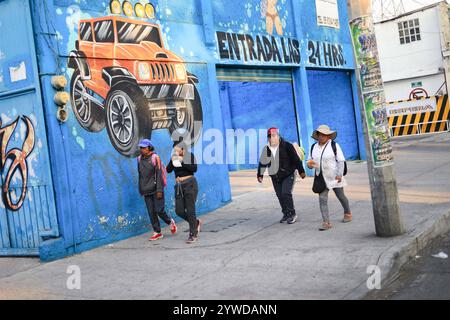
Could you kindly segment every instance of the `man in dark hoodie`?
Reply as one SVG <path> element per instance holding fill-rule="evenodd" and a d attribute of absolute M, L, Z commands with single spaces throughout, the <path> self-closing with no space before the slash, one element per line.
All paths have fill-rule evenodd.
<path fill-rule="evenodd" d="M 149 240 L 154 241 L 162 238 L 161 227 L 159 220 L 160 217 L 166 224 L 170 225 L 171 234 L 177 233 L 177 228 L 175 222 L 167 214 L 165 210 L 163 167 L 159 156 L 154 151 L 154 147 L 149 139 L 143 139 L 139 144 L 141 154 L 138 158 L 139 186 L 140 194 L 144 197 L 154 232 Z"/>
<path fill-rule="evenodd" d="M 306 177 L 302 162 L 299 157 L 293 145 L 285 140 L 281 137 L 277 128 L 270 128 L 267 133 L 268 139 L 268 145 L 265 146 L 261 154 L 257 174 L 258 182 L 262 183 L 265 171 L 268 170 L 276 194 L 282 209 L 283 217 L 280 221 L 280 223 L 286 222 L 291 225 L 296 222 L 297 218 L 292 195 L 293 189 L 295 182 L 295 171 L 297 169 L 302 179 Z"/>

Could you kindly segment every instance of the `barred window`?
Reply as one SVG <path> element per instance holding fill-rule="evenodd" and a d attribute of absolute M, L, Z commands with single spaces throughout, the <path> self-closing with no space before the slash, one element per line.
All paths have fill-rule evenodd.
<path fill-rule="evenodd" d="M 400 44 L 407 44 L 413 42 L 422 40 L 421 39 L 420 28 L 419 23 L 419 19 L 413 19 L 407 21 L 399 22 L 398 25 Z"/>

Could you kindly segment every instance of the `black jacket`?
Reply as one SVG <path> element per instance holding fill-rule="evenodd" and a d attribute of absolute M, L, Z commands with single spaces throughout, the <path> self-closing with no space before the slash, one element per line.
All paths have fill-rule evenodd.
<path fill-rule="evenodd" d="M 282 180 L 292 174 L 297 170 L 300 174 L 305 172 L 302 161 L 300 159 L 293 145 L 281 138 L 280 143 L 275 157 L 272 156 L 272 152 L 268 146 L 265 146 L 261 154 L 257 174 L 258 177 L 262 177 L 267 169 L 269 171 L 269 175 L 273 178 L 278 180 Z"/>
<path fill-rule="evenodd" d="M 167 172 L 170 173 L 174 170 L 176 178 L 177 177 L 183 177 L 193 175 L 197 170 L 197 165 L 195 157 L 191 152 L 186 151 L 183 157 L 182 166 L 180 167 L 174 167 L 171 159 L 169 163 L 168 162 L 167 168 Z"/>
<path fill-rule="evenodd" d="M 139 186 L 139 190 L 141 195 L 150 195 L 154 194 L 158 192 L 163 192 L 164 187 L 163 183 L 162 170 L 158 165 L 154 166 L 153 164 L 152 157 L 146 158 L 142 156 L 138 158 Z"/>

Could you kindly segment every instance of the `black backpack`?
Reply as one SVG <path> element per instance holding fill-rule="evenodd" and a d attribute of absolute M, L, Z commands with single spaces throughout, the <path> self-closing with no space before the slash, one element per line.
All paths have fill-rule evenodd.
<path fill-rule="evenodd" d="M 333 139 L 331 143 L 333 151 L 335 155 L 336 158 L 337 156 L 337 150 L 336 143 Z M 347 164 L 345 160 L 344 163 L 344 170 L 343 174 L 344 176 L 347 175 Z M 314 147 L 317 143 L 313 143 L 311 147 L 310 154 L 312 157 L 312 152 Z"/>

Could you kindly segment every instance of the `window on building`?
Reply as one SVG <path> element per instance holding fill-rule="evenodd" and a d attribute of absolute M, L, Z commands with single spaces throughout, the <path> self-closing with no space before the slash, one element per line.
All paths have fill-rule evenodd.
<path fill-rule="evenodd" d="M 99 21 L 94 23 L 94 30 L 96 42 L 109 43 L 113 43 L 114 41 L 114 35 L 113 24 L 111 20 L 105 20 L 103 21 Z"/>
<path fill-rule="evenodd" d="M 398 25 L 400 44 L 407 44 L 413 42 L 422 40 L 421 39 L 420 28 L 419 23 L 419 19 L 413 19 L 407 21 L 399 22 Z"/>

